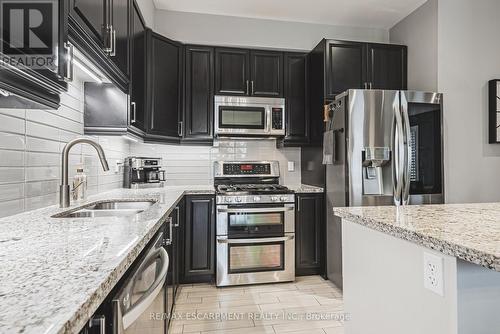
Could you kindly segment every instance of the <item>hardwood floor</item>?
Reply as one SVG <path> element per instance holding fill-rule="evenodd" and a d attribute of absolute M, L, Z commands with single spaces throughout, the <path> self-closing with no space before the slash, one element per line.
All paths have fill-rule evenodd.
<path fill-rule="evenodd" d="M 278 334 L 282 333 L 299 334 L 343 334 L 343 306 L 342 293 L 330 281 L 324 280 L 319 276 L 297 277 L 296 282 L 288 283 L 270 284 L 220 288 L 206 284 L 182 285 L 175 309 L 173 321 L 169 333 L 203 333 L 260 334 Z"/>

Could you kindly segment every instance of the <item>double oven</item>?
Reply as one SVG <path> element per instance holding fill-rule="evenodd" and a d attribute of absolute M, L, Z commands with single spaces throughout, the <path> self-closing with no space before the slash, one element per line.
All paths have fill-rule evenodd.
<path fill-rule="evenodd" d="M 259 183 L 251 184 L 243 182 L 257 182 L 262 179 L 254 176 L 259 174 L 259 168 L 262 176 L 269 171 L 264 165 L 278 162 L 262 162 L 258 163 L 232 163 L 242 174 L 252 177 L 239 177 L 237 181 L 233 179 L 224 181 L 237 183 L 229 185 L 219 185 L 217 189 L 216 222 L 216 233 L 217 267 L 216 280 L 217 286 L 223 286 L 290 281 L 295 280 L 295 200 L 294 195 L 285 187 L 274 184 Z"/>

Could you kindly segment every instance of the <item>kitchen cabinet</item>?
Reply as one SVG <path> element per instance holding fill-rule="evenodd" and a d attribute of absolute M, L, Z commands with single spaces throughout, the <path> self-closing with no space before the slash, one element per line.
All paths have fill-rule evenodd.
<path fill-rule="evenodd" d="M 255 50 L 224 48 L 216 48 L 215 72 L 216 92 L 217 95 L 234 95 L 249 96 L 272 97 L 279 97 L 283 96 L 283 52 Z"/>
<path fill-rule="evenodd" d="M 363 89 L 366 81 L 366 61 L 365 44 L 358 42 L 336 41 L 331 40 L 326 42 L 325 49 L 325 85 L 325 95 L 327 98 L 334 99 L 336 95 L 348 89 Z"/>
<path fill-rule="evenodd" d="M 388 89 L 392 90 L 407 89 L 407 46 L 381 44 L 366 44 L 367 60 L 367 81 L 370 89 Z"/>
<path fill-rule="evenodd" d="M 309 140 L 309 116 L 308 93 L 308 78 L 307 53 L 285 53 L 284 60 L 285 68 L 284 72 L 285 78 L 285 86 L 284 88 L 286 104 L 286 134 L 284 140 L 285 146 L 299 146 L 303 144 L 307 144 Z"/>
<path fill-rule="evenodd" d="M 213 140 L 213 122 L 214 104 L 213 100 L 214 90 L 214 47 L 189 45 L 185 47 L 185 87 L 184 92 L 185 96 L 184 101 L 183 133 L 182 142 L 187 143 L 212 144 Z"/>
<path fill-rule="evenodd" d="M 215 195 L 190 195 L 185 197 L 185 222 L 183 230 L 183 270 L 181 274 L 181 283 L 186 283 L 209 282 L 213 280 L 215 273 Z"/>
<path fill-rule="evenodd" d="M 250 95 L 264 97 L 279 97 L 283 96 L 283 53 L 281 52 L 264 51 L 258 50 L 253 50 L 250 52 L 251 66 L 250 91 Z"/>
<path fill-rule="evenodd" d="M 148 52 L 148 68 L 147 73 L 148 83 L 150 88 L 147 92 L 149 94 L 147 99 L 150 105 L 147 111 L 147 140 L 158 140 L 178 143 L 180 139 L 180 128 L 181 105 L 182 64 L 183 50 L 181 44 L 164 37 L 148 30 L 147 36 Z"/>
<path fill-rule="evenodd" d="M 216 70 L 215 74 L 216 90 L 216 94 L 221 95 L 249 95 L 250 89 L 249 73 L 250 53 L 248 50 L 240 49 L 236 49 L 216 48 Z"/>
<path fill-rule="evenodd" d="M 72 44 L 107 77 L 115 83 L 118 87 L 124 91 L 128 91 L 130 78 L 129 71 L 130 25 L 131 12 L 136 4 L 129 0 L 66 0 L 69 4 L 68 16 L 69 34 L 69 39 Z"/>
<path fill-rule="evenodd" d="M 295 224 L 296 244 L 295 248 L 296 260 L 296 275 L 312 275 L 322 273 L 323 260 L 324 254 L 324 228 L 325 224 L 323 210 L 323 194 L 311 193 L 296 194 L 296 220 Z"/>
<path fill-rule="evenodd" d="M 139 130 L 141 134 L 146 128 L 146 110 L 147 106 L 146 93 L 148 91 L 147 82 L 147 78 L 146 61 L 147 57 L 146 38 L 146 26 L 136 3 L 134 1 L 131 22 L 131 43 L 132 47 L 131 58 L 131 74 L 130 97 L 129 122 L 131 127 Z"/>

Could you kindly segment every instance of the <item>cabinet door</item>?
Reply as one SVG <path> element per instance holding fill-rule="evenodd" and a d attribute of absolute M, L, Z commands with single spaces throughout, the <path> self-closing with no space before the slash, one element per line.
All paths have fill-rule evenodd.
<path fill-rule="evenodd" d="M 213 139 L 213 112 L 214 104 L 213 100 L 214 86 L 214 49 L 210 47 L 200 46 L 186 46 L 185 61 L 185 92 L 184 125 L 183 141 L 204 142 L 212 143 Z"/>
<path fill-rule="evenodd" d="M 392 90 L 407 89 L 407 46 L 379 44 L 367 44 L 368 72 L 368 81 L 371 89 L 388 89 Z"/>
<path fill-rule="evenodd" d="M 309 133 L 309 117 L 308 94 L 308 77 L 307 54 L 303 53 L 285 53 L 285 88 L 286 110 L 286 129 L 285 144 L 294 145 L 307 144 Z"/>
<path fill-rule="evenodd" d="M 179 111 L 180 113 L 181 56 L 182 48 L 180 44 L 155 33 L 152 33 L 150 42 L 151 48 L 147 51 L 150 53 L 149 80 L 151 80 L 151 108 L 148 115 L 148 135 L 159 136 L 166 140 L 171 139 L 175 141 L 179 141 Z"/>
<path fill-rule="evenodd" d="M 363 88 L 366 81 L 366 73 L 365 58 L 366 54 L 365 47 L 363 43 L 330 40 L 326 41 L 325 60 L 325 97 L 333 99 L 338 94 L 348 89 L 359 89 Z"/>
<path fill-rule="evenodd" d="M 113 0 L 112 3 L 112 21 L 112 26 L 115 32 L 114 42 L 115 46 L 114 53 L 110 56 L 111 58 L 121 71 L 124 74 L 128 77 L 130 73 L 129 68 L 129 31 L 130 13 L 132 5 L 131 0 Z"/>
<path fill-rule="evenodd" d="M 92 38 L 102 47 L 104 47 L 105 40 L 107 32 L 106 28 L 109 23 L 107 19 L 109 8 L 107 8 L 108 0 L 70 0 L 71 5 L 70 10 L 70 15 L 89 35 Z"/>
<path fill-rule="evenodd" d="M 321 274 L 323 243 L 322 237 L 324 233 L 322 230 L 324 225 L 323 218 L 323 194 L 298 194 L 296 200 L 296 275 L 304 275 Z"/>
<path fill-rule="evenodd" d="M 283 52 L 257 51 L 251 51 L 250 57 L 251 61 L 251 72 L 250 95 L 265 97 L 279 97 L 283 96 Z"/>
<path fill-rule="evenodd" d="M 186 196 L 186 209 L 184 241 L 184 266 L 182 283 L 204 282 L 208 282 L 212 280 L 215 273 L 215 229 L 214 196 L 206 196 Z"/>
<path fill-rule="evenodd" d="M 240 49 L 226 49 L 216 48 L 216 71 L 215 75 L 216 81 L 216 94 L 221 95 L 249 95 L 250 90 L 249 69 L 249 51 Z"/>
<path fill-rule="evenodd" d="M 132 18 L 131 44 L 132 42 L 131 63 L 131 83 L 130 88 L 131 94 L 130 118 L 130 125 L 143 131 L 145 130 L 146 100 L 146 27 L 142 18 L 139 9 L 134 1 L 133 7 Z"/>

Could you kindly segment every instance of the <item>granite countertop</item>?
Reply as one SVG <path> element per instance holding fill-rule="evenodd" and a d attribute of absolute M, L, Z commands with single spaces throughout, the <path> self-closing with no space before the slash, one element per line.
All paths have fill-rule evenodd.
<path fill-rule="evenodd" d="M 143 190 L 119 189 L 90 197 L 88 201 L 71 206 L 73 208 L 88 203 L 105 200 L 138 200 L 149 199 L 159 201 L 142 213 L 130 218 L 51 218 L 52 215 L 69 210 L 53 206 L 0 219 L 0 333 L 74 333 L 79 331 L 157 231 L 184 194 L 214 194 L 214 187 L 209 185 L 196 187 L 170 187 Z"/>
<path fill-rule="evenodd" d="M 486 203 L 482 204 L 452 204 L 397 207 L 393 206 L 334 208 L 334 214 L 351 222 L 357 223 L 379 231 L 420 245 L 496 271 L 500 271 L 500 203 Z"/>
<path fill-rule="evenodd" d="M 287 187 L 297 193 L 323 193 L 324 189 L 320 187 L 309 185 L 303 184 L 299 184 L 297 185 L 287 185 Z"/>

